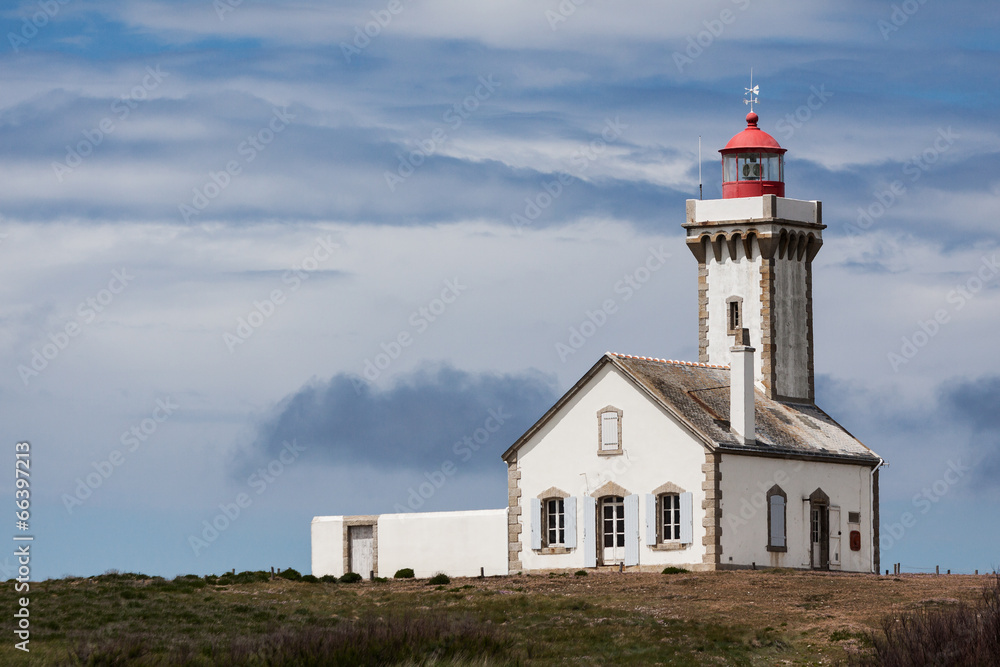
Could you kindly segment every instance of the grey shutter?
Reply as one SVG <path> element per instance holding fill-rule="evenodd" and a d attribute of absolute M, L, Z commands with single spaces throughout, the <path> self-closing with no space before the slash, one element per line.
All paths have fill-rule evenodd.
<path fill-rule="evenodd" d="M 770 497 L 770 502 L 769 506 L 770 514 L 770 546 L 775 547 L 785 547 L 785 500 L 782 496 L 775 494 Z"/>
<path fill-rule="evenodd" d="M 531 549 L 542 549 L 542 536 L 541 532 L 543 528 L 541 525 L 542 514 L 541 500 L 537 498 L 530 498 L 530 531 Z"/>
<path fill-rule="evenodd" d="M 568 548 L 572 548 L 576 546 L 577 538 L 577 514 L 576 516 L 577 501 L 575 497 L 568 497 L 564 499 L 565 535 L 565 541 L 564 546 Z"/>
<path fill-rule="evenodd" d="M 596 499 L 589 496 L 583 496 L 583 535 L 584 567 L 596 567 L 597 561 L 596 518 Z"/>
<path fill-rule="evenodd" d="M 693 496 L 691 492 L 684 492 L 679 494 L 680 510 L 680 540 L 682 544 L 693 544 Z"/>
<path fill-rule="evenodd" d="M 645 514 L 646 518 L 646 537 L 645 544 L 648 546 L 655 546 L 657 543 L 657 498 L 652 494 L 645 494 L 646 510 Z"/>
<path fill-rule="evenodd" d="M 624 501 L 625 521 L 625 548 L 624 565 L 629 566 L 638 565 L 639 559 L 639 500 L 638 494 L 633 494 L 625 497 Z"/>

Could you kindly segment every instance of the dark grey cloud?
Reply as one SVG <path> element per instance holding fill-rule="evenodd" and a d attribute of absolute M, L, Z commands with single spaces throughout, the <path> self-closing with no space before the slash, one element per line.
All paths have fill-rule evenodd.
<path fill-rule="evenodd" d="M 547 410 L 557 398 L 553 378 L 534 371 L 515 374 L 470 373 L 445 365 L 427 366 L 399 378 L 391 387 L 381 389 L 356 376 L 340 373 L 329 380 L 308 385 L 286 398 L 260 426 L 250 452 L 257 462 L 277 456 L 288 441 L 307 448 L 307 461 L 330 465 L 368 464 L 384 469 L 429 469 L 450 460 L 468 469 L 503 470 L 499 455 Z"/>
<path fill-rule="evenodd" d="M 820 374 L 817 378 L 817 403 L 863 442 L 899 468 L 917 470 L 921 459 L 935 460 L 955 456 L 967 463 L 974 462 L 973 489 L 982 492 L 1000 492 L 1000 375 L 988 375 L 977 378 L 954 378 L 940 383 L 925 402 L 916 402 L 891 387 L 874 387 L 862 382 L 847 382 Z M 889 475 L 884 478 L 888 485 L 905 488 L 910 481 Z"/>

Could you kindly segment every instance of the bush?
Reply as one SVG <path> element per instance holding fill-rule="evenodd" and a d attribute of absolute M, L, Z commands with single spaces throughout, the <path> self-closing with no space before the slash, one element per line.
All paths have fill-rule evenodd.
<path fill-rule="evenodd" d="M 244 571 L 236 574 L 226 573 L 218 577 L 206 578 L 206 582 L 218 585 L 247 584 L 263 582 L 270 580 L 270 573 L 262 571 Z"/>
<path fill-rule="evenodd" d="M 346 583 L 348 584 L 361 582 L 363 579 L 361 575 L 357 573 L 352 572 L 348 572 L 339 578 L 339 583 Z"/>
<path fill-rule="evenodd" d="M 432 577 L 428 580 L 427 585 L 445 585 L 451 583 L 451 579 L 446 574 L 442 573 L 438 573 Z"/>
<path fill-rule="evenodd" d="M 579 570 L 575 572 L 575 576 L 579 577 L 588 576 L 588 572 L 585 570 Z"/>
<path fill-rule="evenodd" d="M 414 578 L 414 570 L 411 568 L 403 568 L 396 571 L 393 577 L 399 579 L 406 578 Z"/>
<path fill-rule="evenodd" d="M 673 566 L 669 566 L 663 569 L 662 573 L 667 575 L 672 574 L 677 574 L 686 573 L 690 572 L 687 569 Z"/>
<path fill-rule="evenodd" d="M 889 615 L 882 620 L 881 632 L 871 635 L 872 652 L 857 659 L 857 664 L 896 667 L 907 665 L 977 665 L 1000 664 L 1000 574 L 996 574 L 993 581 L 983 589 L 980 599 L 974 604 L 959 604 L 950 608 L 912 612 L 897 616 Z"/>
<path fill-rule="evenodd" d="M 323 583 L 338 583 L 338 578 L 333 575 L 323 575 L 319 580 Z"/>
<path fill-rule="evenodd" d="M 318 583 L 320 579 L 311 574 L 301 576 L 301 582 L 312 583 Z"/>
<path fill-rule="evenodd" d="M 278 576 L 292 581 L 297 581 L 301 579 L 302 575 L 296 570 L 292 568 L 288 568 L 278 573 Z"/>

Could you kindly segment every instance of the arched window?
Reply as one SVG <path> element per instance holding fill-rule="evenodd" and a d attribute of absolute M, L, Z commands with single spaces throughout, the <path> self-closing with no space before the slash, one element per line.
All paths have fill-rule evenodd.
<path fill-rule="evenodd" d="M 778 485 L 774 485 L 767 493 L 768 551 L 787 552 L 787 523 L 786 519 L 787 511 L 787 495 Z"/>

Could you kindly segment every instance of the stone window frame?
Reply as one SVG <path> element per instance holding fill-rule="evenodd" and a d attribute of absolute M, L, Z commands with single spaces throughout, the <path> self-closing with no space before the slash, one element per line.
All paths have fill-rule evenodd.
<path fill-rule="evenodd" d="M 788 538 L 787 528 L 788 506 L 788 498 L 787 493 L 778 485 L 776 484 L 767 491 L 766 498 L 767 536 L 767 551 L 772 552 L 787 552 Z M 784 505 L 782 533 L 785 539 L 785 546 L 775 546 L 771 544 L 772 532 L 772 522 L 771 498 L 776 495 L 781 496 L 784 500 Z"/>
<path fill-rule="evenodd" d="M 732 335 L 739 334 L 743 326 L 743 298 L 739 296 L 731 296 L 726 299 L 726 314 L 727 334 Z M 732 304 L 736 304 L 737 321 L 734 326 L 732 319 Z"/>
<path fill-rule="evenodd" d="M 598 456 L 614 456 L 623 454 L 622 430 L 623 410 L 619 409 L 612 405 L 608 405 L 598 411 L 597 412 L 598 432 L 597 434 Z M 603 442 L 603 415 L 609 412 L 617 413 L 617 449 L 605 449 Z"/>
<path fill-rule="evenodd" d="M 674 539 L 664 539 L 663 532 L 663 497 L 667 495 L 676 496 L 679 510 L 679 502 L 680 494 L 685 493 L 683 488 L 672 482 L 667 482 L 653 490 L 652 494 L 655 498 L 656 508 L 655 516 L 656 518 L 656 545 L 649 547 L 655 551 L 669 551 L 688 549 L 692 545 L 681 542 L 680 538 Z"/>
<path fill-rule="evenodd" d="M 555 487 L 552 487 L 540 493 L 537 497 L 541 502 L 541 515 L 539 518 L 540 526 L 541 542 L 542 548 L 537 552 L 544 555 L 568 553 L 571 549 L 565 546 L 565 542 L 561 544 L 550 545 L 548 538 L 548 502 L 556 500 L 565 501 L 565 499 L 570 497 L 570 494 Z M 564 522 L 563 529 L 565 532 L 565 506 L 564 509 Z"/>

